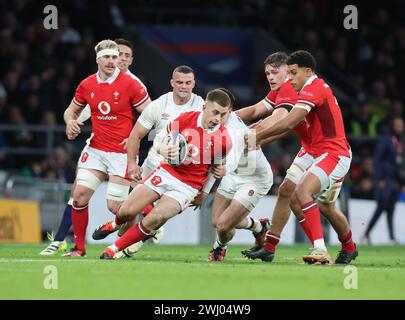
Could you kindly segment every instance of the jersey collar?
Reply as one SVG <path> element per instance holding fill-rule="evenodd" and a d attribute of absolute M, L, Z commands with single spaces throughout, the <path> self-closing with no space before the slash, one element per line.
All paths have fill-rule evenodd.
<path fill-rule="evenodd" d="M 116 79 L 118 76 L 120 72 L 120 69 L 117 67 L 114 72 L 109 78 L 104 81 L 100 78 L 99 73 L 98 71 L 97 74 L 97 81 L 99 84 L 102 83 L 107 83 L 111 85 Z"/>
<path fill-rule="evenodd" d="M 301 91 L 305 88 L 304 87 L 310 84 L 317 78 L 318 78 L 316 74 L 313 75 L 307 79 L 307 80 L 304 85 L 301 89 L 300 91 Z"/>

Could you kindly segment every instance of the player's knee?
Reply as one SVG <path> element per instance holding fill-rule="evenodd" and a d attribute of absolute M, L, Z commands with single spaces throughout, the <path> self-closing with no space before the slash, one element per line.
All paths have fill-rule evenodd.
<path fill-rule="evenodd" d="M 284 181 L 280 186 L 278 192 L 278 196 L 284 198 L 291 198 L 294 193 L 295 189 L 295 184 L 292 183 L 287 181 Z"/>
<path fill-rule="evenodd" d="M 79 208 L 87 206 L 89 201 L 89 197 L 88 197 L 87 193 L 79 190 L 75 190 L 73 193 L 73 205 L 75 208 Z"/>
<path fill-rule="evenodd" d="M 124 202 L 121 206 L 119 210 L 119 217 L 121 218 L 125 218 L 125 219 L 136 216 L 137 213 L 136 210 L 135 206 L 128 203 Z M 111 212 L 110 206 L 109 209 Z"/>
<path fill-rule="evenodd" d="M 230 224 L 226 221 L 218 221 L 216 225 L 216 228 L 219 233 L 226 233 L 232 230 L 232 228 Z"/>
<path fill-rule="evenodd" d="M 115 213 L 116 213 L 119 208 L 121 204 L 122 203 L 114 201 L 108 200 L 107 201 L 107 207 L 110 212 Z"/>

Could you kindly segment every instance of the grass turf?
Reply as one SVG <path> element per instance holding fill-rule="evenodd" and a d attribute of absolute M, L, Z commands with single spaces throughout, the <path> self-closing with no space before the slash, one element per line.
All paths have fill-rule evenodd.
<path fill-rule="evenodd" d="M 354 277 L 352 273 L 345 273 L 345 266 L 338 265 L 326 266 L 303 265 L 301 258 L 308 250 L 306 245 L 279 246 L 275 259 L 272 263 L 248 260 L 241 256 L 240 251 L 245 247 L 230 245 L 225 261 L 221 263 L 208 263 L 206 259 L 210 246 L 160 246 L 147 245 L 132 259 L 108 261 L 97 258 L 105 246 L 88 246 L 86 258 L 68 258 L 57 255 L 46 257 L 37 255 L 46 245 L 0 245 L 0 299 L 164 299 L 196 300 L 201 299 L 263 299 L 267 300 L 278 299 L 405 299 L 405 250 L 403 246 L 376 247 L 363 246 L 359 248 L 360 255 L 352 265 L 357 267 L 358 289 L 345 290 L 344 283 L 346 276 Z M 55 266 L 57 270 L 57 290 L 44 289 L 44 282 L 48 274 L 44 272 L 46 266 Z M 330 253 L 335 258 L 338 247 L 330 247 Z M 352 283 L 350 278 L 347 282 Z"/>

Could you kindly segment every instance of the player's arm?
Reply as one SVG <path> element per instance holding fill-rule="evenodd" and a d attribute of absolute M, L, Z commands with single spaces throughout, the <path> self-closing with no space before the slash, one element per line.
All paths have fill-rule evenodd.
<path fill-rule="evenodd" d="M 148 96 L 146 100 L 139 105 L 135 107 L 135 109 L 138 113 L 142 113 L 147 106 L 151 103 L 151 100 L 149 96 Z"/>
<path fill-rule="evenodd" d="M 141 180 L 141 170 L 137 163 L 137 159 L 139 154 L 140 142 L 149 132 L 151 129 L 145 128 L 138 120 L 131 131 L 127 144 L 128 173 L 130 177 L 134 180 Z"/>
<path fill-rule="evenodd" d="M 262 146 L 264 139 L 280 135 L 286 133 L 295 128 L 298 124 L 304 120 L 308 112 L 307 108 L 294 107 L 289 114 L 280 120 L 269 126 L 263 126 L 263 128 L 256 130 L 256 144 Z"/>
<path fill-rule="evenodd" d="M 64 113 L 64 120 L 66 124 L 66 134 L 68 139 L 71 140 L 75 139 L 80 133 L 81 131 L 80 127 L 84 124 L 78 120 L 78 116 L 79 117 L 82 110 L 83 110 L 83 106 L 78 105 L 73 99 L 72 101 Z"/>
<path fill-rule="evenodd" d="M 263 101 L 265 100 L 262 100 L 254 105 L 243 108 L 236 111 L 237 115 L 244 121 L 252 121 L 257 118 L 265 115 L 272 112 L 274 110 L 273 109 L 269 103 L 268 105 Z"/>
<path fill-rule="evenodd" d="M 271 116 L 268 117 L 262 121 L 255 128 L 259 130 L 273 125 L 277 122 L 284 118 L 289 114 L 289 110 L 285 108 L 281 107 L 275 109 Z M 288 134 L 288 131 L 285 132 L 280 134 L 263 139 L 262 140 L 261 145 L 271 143 L 274 141 L 281 139 L 283 137 Z"/>

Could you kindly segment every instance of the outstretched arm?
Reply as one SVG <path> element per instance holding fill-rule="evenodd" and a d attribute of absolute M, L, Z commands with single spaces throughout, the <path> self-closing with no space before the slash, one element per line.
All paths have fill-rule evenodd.
<path fill-rule="evenodd" d="M 285 134 L 289 131 L 296 127 L 299 123 L 303 121 L 308 112 L 308 111 L 302 108 L 293 108 L 286 117 L 283 118 L 273 124 L 269 126 L 260 126 L 263 128 L 256 130 L 256 144 L 262 145 L 265 139 Z"/>

